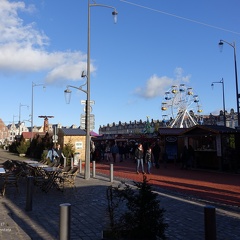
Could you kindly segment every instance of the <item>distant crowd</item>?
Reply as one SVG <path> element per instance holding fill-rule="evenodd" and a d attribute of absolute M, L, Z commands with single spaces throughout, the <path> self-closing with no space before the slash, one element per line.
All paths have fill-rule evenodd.
<path fill-rule="evenodd" d="M 94 161 L 101 161 L 114 162 L 119 161 L 117 162 L 122 162 L 126 160 L 132 160 L 134 163 L 136 160 L 135 153 L 139 143 L 135 141 L 102 141 L 100 142 L 95 142 L 94 153 L 92 150 L 92 156 L 91 160 Z M 157 168 L 159 167 L 159 162 L 164 159 L 162 158 L 166 158 L 165 154 L 159 140 L 157 140 L 153 142 L 148 142 L 146 141 L 142 143 L 143 151 L 143 159 L 145 159 L 145 156 L 148 148 L 150 147 L 152 151 L 152 157 L 153 155 L 152 161 L 154 166 Z"/>

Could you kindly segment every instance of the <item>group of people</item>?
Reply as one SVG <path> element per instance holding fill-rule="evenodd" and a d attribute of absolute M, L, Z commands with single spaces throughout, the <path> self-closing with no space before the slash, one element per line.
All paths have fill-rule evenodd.
<path fill-rule="evenodd" d="M 145 175 L 144 167 L 144 163 L 147 163 L 147 173 L 151 175 L 151 169 L 153 166 L 158 169 L 160 160 L 162 157 L 162 152 L 159 139 L 152 143 L 148 142 L 141 143 L 131 142 L 122 142 L 112 141 L 97 143 L 95 145 L 95 150 L 94 155 L 92 160 L 100 161 L 104 160 L 108 162 L 117 162 L 117 156 L 119 156 L 119 162 L 122 162 L 127 159 L 133 160 L 136 164 L 136 172 L 139 173 L 141 167 L 141 172 Z"/>
<path fill-rule="evenodd" d="M 134 159 L 134 153 L 135 147 L 134 143 L 130 142 L 126 142 L 106 141 L 107 142 L 96 143 L 94 155 L 93 153 L 93 159 L 91 160 L 100 161 L 105 160 L 109 162 L 111 161 L 116 162 L 117 160 L 117 156 L 119 156 L 120 163 L 124 161 L 124 159 Z"/>
<path fill-rule="evenodd" d="M 136 168 L 136 173 L 139 174 L 140 166 L 141 168 L 142 175 L 143 174 L 145 174 L 144 167 L 144 162 L 147 163 L 147 173 L 150 174 L 151 174 L 151 169 L 153 165 L 153 163 L 156 168 L 159 168 L 159 164 L 160 158 L 161 148 L 158 142 L 155 142 L 153 146 L 151 145 L 149 145 L 145 146 L 145 152 L 143 146 L 140 142 L 138 145 L 137 149 L 135 150 Z"/>
<path fill-rule="evenodd" d="M 48 151 L 46 159 L 47 158 L 51 163 L 55 163 L 63 165 L 64 163 L 64 159 L 63 154 L 59 143 L 58 145 L 57 143 L 56 148 L 54 145 L 54 143 Z"/>

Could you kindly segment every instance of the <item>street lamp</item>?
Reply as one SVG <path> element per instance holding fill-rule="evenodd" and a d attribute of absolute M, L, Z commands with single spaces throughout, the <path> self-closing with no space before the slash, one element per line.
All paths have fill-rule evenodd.
<path fill-rule="evenodd" d="M 118 22 L 117 21 L 117 14 L 118 14 L 115 8 L 111 6 L 99 4 L 93 1 L 92 5 L 89 0 L 88 1 L 88 29 L 87 48 L 87 73 L 86 75 L 83 71 L 81 77 L 86 77 L 87 80 L 86 85 L 87 85 L 86 90 L 83 90 L 82 87 L 83 85 L 78 88 L 73 86 L 69 86 L 67 87 L 72 87 L 80 90 L 86 93 L 86 120 L 85 118 L 86 124 L 86 133 L 85 152 L 85 169 L 84 178 L 89 180 L 90 176 L 90 126 L 90 8 L 93 7 L 100 7 L 109 8 L 113 9 L 112 15 L 114 19 L 114 23 Z M 63 92 L 65 92 L 65 97 L 68 96 L 72 92 L 68 89 L 67 89 Z M 70 96 L 69 99 L 70 101 Z"/>
<path fill-rule="evenodd" d="M 44 84 L 37 84 L 33 82 L 32 83 L 32 95 L 31 110 L 31 142 L 33 138 L 33 113 L 34 105 L 33 107 L 34 103 L 34 87 L 39 86 L 43 86 L 43 90 L 44 89 L 46 88 Z"/>
<path fill-rule="evenodd" d="M 212 85 L 212 89 L 214 87 L 214 83 L 218 83 L 222 84 L 222 90 L 223 102 L 223 106 L 224 120 L 224 125 L 226 128 L 226 117 L 225 102 L 225 97 L 224 86 L 224 82 L 222 77 L 222 80 L 217 82 L 212 82 L 211 87 Z"/>
<path fill-rule="evenodd" d="M 224 43 L 228 44 L 230 46 L 234 49 L 234 60 L 235 72 L 235 76 L 236 92 L 237 108 L 237 113 L 238 123 L 238 127 L 240 127 L 240 123 L 239 108 L 239 100 L 240 96 L 238 90 L 238 81 L 237 70 L 236 53 L 236 46 L 235 42 L 231 43 L 228 42 L 224 40 L 220 40 L 219 44 L 220 50 L 221 52 Z"/>
<path fill-rule="evenodd" d="M 21 123 L 21 107 L 25 107 L 24 106 L 28 108 L 30 107 L 28 105 L 24 105 L 20 103 L 19 108 L 19 135 L 21 135 L 21 125 L 20 127 Z"/>
<path fill-rule="evenodd" d="M 15 133 L 14 131 L 16 127 L 15 124 L 15 117 L 17 117 L 17 115 L 13 115 L 13 119 L 12 126 L 11 131 L 12 129 L 12 140 L 11 138 L 12 142 L 14 141 L 14 137 Z"/>

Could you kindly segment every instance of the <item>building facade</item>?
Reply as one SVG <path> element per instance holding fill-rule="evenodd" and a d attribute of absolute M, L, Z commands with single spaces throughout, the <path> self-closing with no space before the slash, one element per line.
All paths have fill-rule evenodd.
<path fill-rule="evenodd" d="M 153 120 L 149 121 L 148 117 L 146 121 L 139 120 L 141 121 L 131 121 L 128 123 L 122 123 L 120 120 L 117 124 L 113 122 L 112 124 L 108 124 L 105 126 L 100 126 L 99 129 L 99 134 L 102 135 L 117 135 L 121 134 L 125 135 L 132 134 L 142 134 L 147 133 L 145 132 L 152 133 L 157 132 L 160 127 L 166 127 L 166 126 L 163 121 L 157 120 Z M 224 126 L 224 116 L 223 111 L 220 111 L 219 115 L 202 115 L 201 125 L 211 125 Z M 236 114 L 232 108 L 229 113 L 225 111 L 226 123 L 226 127 L 232 128 L 235 129 L 238 125 L 238 119 L 237 112 Z"/>

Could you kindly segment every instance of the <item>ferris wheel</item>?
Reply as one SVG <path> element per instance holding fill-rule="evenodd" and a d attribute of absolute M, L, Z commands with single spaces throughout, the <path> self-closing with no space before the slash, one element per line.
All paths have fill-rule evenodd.
<path fill-rule="evenodd" d="M 186 84 L 181 84 L 177 85 L 174 85 L 167 91 L 165 93 L 164 99 L 161 106 L 163 122 L 167 127 L 174 128 L 187 128 L 200 124 L 202 119 L 201 115 L 202 111 L 203 111 L 201 107 L 200 102 L 198 95 L 194 94 L 193 88 L 185 85 Z"/>

